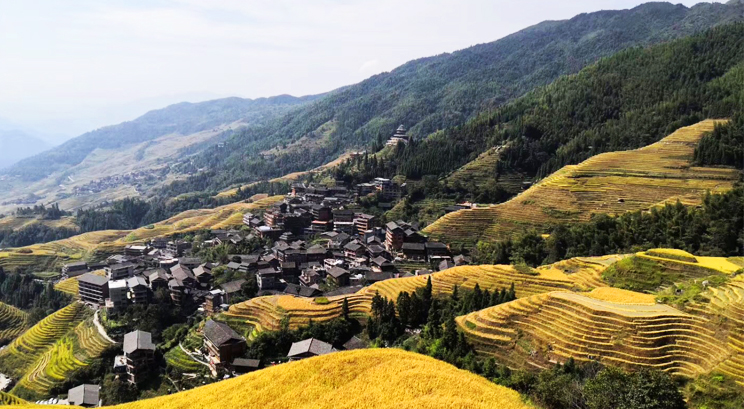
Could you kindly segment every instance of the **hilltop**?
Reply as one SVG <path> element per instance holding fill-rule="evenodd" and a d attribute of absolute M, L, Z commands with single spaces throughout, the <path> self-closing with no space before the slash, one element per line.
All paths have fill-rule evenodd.
<path fill-rule="evenodd" d="M 456 408 L 469 409 L 482 408 L 525 409 L 531 407 L 522 402 L 518 393 L 448 364 L 426 356 L 394 349 L 376 349 L 333 353 L 328 355 L 280 365 L 188 391 L 116 406 L 122 409 L 165 407 L 174 409 L 183 408 L 287 408 Z M 30 405 L 21 407 L 40 407 Z M 396 374 L 392 380 L 390 374 Z"/>
<path fill-rule="evenodd" d="M 237 129 L 258 126 L 267 122 L 319 97 L 320 96 L 295 97 L 283 95 L 277 97 L 254 99 L 228 98 L 198 103 L 180 103 L 149 112 L 134 120 L 91 131 L 44 152 L 24 160 L 0 172 L 0 198 L 3 202 L 0 212 L 6 212 L 21 204 L 58 202 L 64 210 L 69 210 L 130 196 L 144 195 L 149 189 L 192 172 L 187 166 L 171 171 L 171 166 L 204 149 L 222 142 Z"/>
<path fill-rule="evenodd" d="M 557 223 L 572 223 L 588 221 L 594 214 L 621 214 L 625 212 L 648 209 L 657 205 L 678 200 L 687 205 L 698 205 L 706 192 L 722 192 L 730 189 L 740 176 L 738 170 L 728 168 L 698 167 L 693 164 L 693 153 L 697 144 L 704 135 L 712 130 L 719 121 L 707 120 L 694 125 L 682 128 L 658 142 L 636 150 L 605 153 L 593 157 L 577 165 L 568 165 L 537 183 L 524 192 L 504 203 L 483 208 L 461 210 L 446 215 L 424 229 L 431 237 L 450 243 L 464 242 L 473 243 L 479 240 L 493 241 L 507 238 L 516 233 L 532 227 L 542 231 Z"/>
<path fill-rule="evenodd" d="M 245 181 L 269 179 L 293 172 L 311 169 L 333 160 L 350 149 L 369 148 L 376 150 L 388 135 L 401 123 L 406 125 L 415 139 L 425 139 L 437 131 L 458 127 L 477 114 L 515 99 L 566 74 L 572 74 L 602 58 L 629 47 L 645 46 L 690 35 L 717 25 L 742 20 L 741 5 L 730 5 L 702 3 L 691 8 L 665 3 L 648 3 L 629 10 L 607 11 L 579 15 L 569 20 L 544 22 L 493 42 L 479 45 L 455 52 L 411 61 L 389 72 L 374 76 L 358 84 L 342 88 L 275 121 L 265 127 L 244 130 L 229 140 L 230 152 L 224 155 L 214 148 L 192 158 L 197 167 L 210 170 L 166 189 L 161 193 L 172 196 L 193 191 L 215 191 Z M 467 154 L 441 162 L 466 159 Z M 471 149 L 486 147 L 476 143 Z"/>

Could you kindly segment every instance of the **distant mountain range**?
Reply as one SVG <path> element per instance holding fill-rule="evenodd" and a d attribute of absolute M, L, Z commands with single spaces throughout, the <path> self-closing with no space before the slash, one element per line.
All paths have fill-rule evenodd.
<path fill-rule="evenodd" d="M 476 114 L 513 100 L 566 74 L 575 73 L 588 65 L 628 47 L 645 46 L 690 35 L 718 25 L 744 20 L 744 2 L 735 1 L 727 3 L 702 3 L 690 8 L 668 3 L 647 3 L 632 9 L 581 14 L 569 20 L 543 22 L 496 41 L 445 54 L 411 61 L 388 73 L 376 75 L 362 82 L 321 95 L 299 98 L 284 96 L 252 100 L 229 98 L 196 104 L 182 103 L 149 113 L 135 120 L 89 132 L 41 154 L 24 160 L 0 172 L 0 199 L 12 202 L 31 193 L 47 192 L 40 201 L 70 198 L 70 183 L 95 182 L 104 161 L 125 158 L 127 163 L 104 169 L 110 176 L 116 168 L 127 172 L 157 165 L 170 167 L 169 177 L 181 180 L 178 186 L 158 193 L 172 196 L 197 191 L 215 191 L 236 183 L 263 179 L 312 168 L 335 159 L 347 150 L 371 147 L 375 142 L 384 140 L 402 122 L 414 137 L 423 138 L 437 131 L 460 126 Z M 216 150 L 217 142 L 224 142 L 229 149 Z M 194 180 L 182 176 L 199 171 Z M 140 186 L 126 194 L 143 192 Z M 199 134 L 190 139 L 183 136 Z"/>
<path fill-rule="evenodd" d="M 23 159 L 47 150 L 52 146 L 43 140 L 28 134 L 20 130 L 0 130 L 0 169 L 10 166 Z"/>
<path fill-rule="evenodd" d="M 376 75 L 360 83 L 340 89 L 273 122 L 267 127 L 246 130 L 231 140 L 230 154 L 217 156 L 209 151 L 190 160 L 199 167 L 213 169 L 213 173 L 199 177 L 198 184 L 181 183 L 169 194 L 179 194 L 204 188 L 219 189 L 235 182 L 230 175 L 256 180 L 311 168 L 332 160 L 346 150 L 370 147 L 375 141 L 387 139 L 399 124 L 405 124 L 414 137 L 423 138 L 437 131 L 461 125 L 478 112 L 502 105 L 538 87 L 546 85 L 563 75 L 575 73 L 591 63 L 629 47 L 646 46 L 686 36 L 720 25 L 744 20 L 744 2 L 728 3 L 702 3 L 690 8 L 668 3 L 647 3 L 628 10 L 604 11 L 579 15 L 569 20 L 543 22 L 493 42 L 479 45 L 455 52 L 411 61 L 387 73 Z M 287 146 L 291 148 L 270 157 L 258 154 L 274 146 Z M 205 176 L 211 178 L 211 184 L 204 183 Z"/>

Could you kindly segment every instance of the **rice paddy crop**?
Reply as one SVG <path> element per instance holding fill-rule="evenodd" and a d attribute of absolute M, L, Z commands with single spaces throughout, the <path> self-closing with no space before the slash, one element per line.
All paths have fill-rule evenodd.
<path fill-rule="evenodd" d="M 94 325 L 91 318 L 79 323 L 72 330 L 57 340 L 38 357 L 31 367 L 25 368 L 25 373 L 11 392 L 26 397 L 43 397 L 47 395 L 52 387 L 62 382 L 74 372 L 88 365 L 91 360 L 98 357 L 105 349 L 111 345 L 109 341 L 102 337 Z"/>
<path fill-rule="evenodd" d="M 27 402 L 20 398 L 8 393 L 0 391 L 0 406 L 7 405 L 23 405 L 27 404 Z"/>
<path fill-rule="evenodd" d="M 14 339 L 27 329 L 28 325 L 28 315 L 23 311 L 10 305 L 0 302 L 0 345 L 6 344 Z"/>
<path fill-rule="evenodd" d="M 109 346 L 109 342 L 102 337 L 89 320 L 78 324 L 74 331 L 56 342 L 37 360 L 33 368 L 22 378 L 14 389 L 14 392 L 23 390 L 23 396 L 27 395 L 31 392 L 44 397 L 54 385 L 63 381 L 73 372 L 87 365 L 88 360 L 98 357 L 105 348 Z"/>
<path fill-rule="evenodd" d="M 601 287 L 583 295 L 599 300 L 623 304 L 652 305 L 656 303 L 654 295 L 641 293 L 620 289 L 609 287 Z"/>
<path fill-rule="evenodd" d="M 190 373 L 195 372 L 204 367 L 203 365 L 195 361 L 178 346 L 175 346 L 164 355 L 167 364 L 172 367 L 175 368 L 182 373 Z"/>
<path fill-rule="evenodd" d="M 231 379 L 180 393 L 116 406 L 122 409 L 134 409 L 160 407 L 172 409 L 211 408 L 271 408 L 324 409 L 445 408 L 476 409 L 480 408 L 527 409 L 517 392 L 495 384 L 486 379 L 429 357 L 396 349 L 368 349 L 353 351 L 341 352 L 275 366 Z M 395 374 L 393 382 L 390 374 Z"/>
<path fill-rule="evenodd" d="M 716 336 L 716 328 L 706 319 L 680 311 L 668 305 L 649 303 L 627 303 L 644 299 L 642 293 L 635 297 L 625 292 L 602 289 L 590 296 L 568 292 L 554 292 L 532 296 L 458 317 L 457 322 L 479 354 L 496 357 L 514 367 L 549 367 L 552 362 L 562 362 L 569 358 L 584 361 L 594 359 L 606 364 L 633 369 L 649 367 L 691 377 L 709 372 L 728 356 L 729 352 Z M 622 302 L 607 301 L 597 298 L 608 298 Z M 520 345 L 531 345 L 527 350 Z"/>
<path fill-rule="evenodd" d="M 683 261 L 693 263 L 697 262 L 695 256 L 685 251 L 676 249 L 659 248 L 648 250 L 644 253 L 650 256 L 669 259 Z"/>
<path fill-rule="evenodd" d="M 7 347 L 0 352 L 0 372 L 7 374 L 19 380 L 12 392 L 17 396 L 32 398 L 44 397 L 51 387 L 63 381 L 75 371 L 87 365 L 90 360 L 99 356 L 104 349 L 109 346 L 109 342 L 102 337 L 90 319 L 91 313 L 83 304 L 75 302 L 48 316 L 13 340 Z"/>
<path fill-rule="evenodd" d="M 577 165 L 569 165 L 540 181 L 529 189 L 507 202 L 486 208 L 468 209 L 447 214 L 423 230 L 431 236 L 447 243 L 474 243 L 480 240 L 492 241 L 506 238 L 527 228 L 545 229 L 555 222 L 577 222 L 588 221 L 593 214 L 619 214 L 629 211 L 648 209 L 664 202 L 680 200 L 688 204 L 699 204 L 703 195 L 708 191 L 716 193 L 729 190 L 738 178 L 738 172 L 734 169 L 694 167 L 691 162 L 694 149 L 703 134 L 712 130 L 715 124 L 721 121 L 707 120 L 694 125 L 682 128 L 656 143 L 636 150 L 606 153 L 595 156 Z"/>
<path fill-rule="evenodd" d="M 443 295 L 450 294 L 455 286 L 467 290 L 472 290 L 477 283 L 481 289 L 491 291 L 509 287 L 514 283 L 517 296 L 522 297 L 549 292 L 560 289 L 569 290 L 585 290 L 604 285 L 598 276 L 614 261 L 624 256 L 609 256 L 567 260 L 562 262 L 536 269 L 536 275 L 523 274 L 512 266 L 502 265 L 460 266 L 426 276 L 419 276 L 391 279 L 376 283 L 353 294 L 345 296 L 329 297 L 328 303 L 320 304 L 309 299 L 285 295 L 279 295 L 259 297 L 231 306 L 225 316 L 231 319 L 243 319 L 257 331 L 280 329 L 282 319 L 288 318 L 291 329 L 306 325 L 309 321 L 318 322 L 326 321 L 341 316 L 343 299 L 347 299 L 351 313 L 364 315 L 370 312 L 372 298 L 378 293 L 382 296 L 395 301 L 401 292 L 413 292 L 425 286 L 430 276 L 432 280 L 432 290 L 435 295 Z"/>
<path fill-rule="evenodd" d="M 731 274 L 742 268 L 740 265 L 725 257 L 717 257 L 695 256 L 689 253 L 680 250 L 672 249 L 654 249 L 643 252 L 637 253 L 637 257 L 654 260 L 668 264 L 675 263 L 681 266 L 686 266 L 691 269 L 725 274 Z"/>

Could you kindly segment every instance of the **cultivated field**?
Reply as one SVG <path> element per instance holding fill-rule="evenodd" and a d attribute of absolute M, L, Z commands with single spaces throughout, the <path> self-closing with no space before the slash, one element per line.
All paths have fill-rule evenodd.
<path fill-rule="evenodd" d="M 606 153 L 595 156 L 577 165 L 567 166 L 535 184 L 531 188 L 505 203 L 485 208 L 461 210 L 446 215 L 424 229 L 430 236 L 449 243 L 473 243 L 479 240 L 499 240 L 528 228 L 546 229 L 552 224 L 588 221 L 593 214 L 619 214 L 629 211 L 648 209 L 661 203 L 679 199 L 686 204 L 699 204 L 705 192 L 722 192 L 730 189 L 740 175 L 735 169 L 692 167 L 691 162 L 694 149 L 701 137 L 722 121 L 706 120 L 694 125 L 680 129 L 658 142 L 636 150 Z"/>
<path fill-rule="evenodd" d="M 491 148 L 477 157 L 477 158 L 458 169 L 446 178 L 446 182 L 451 186 L 461 185 L 466 187 L 472 185 L 481 187 L 489 183 L 498 182 L 499 186 L 511 194 L 515 194 L 520 192 L 522 188 L 522 175 L 515 173 L 507 173 L 495 179 L 497 165 L 501 157 L 502 148 Z"/>
<path fill-rule="evenodd" d="M 0 266 L 8 270 L 15 270 L 19 268 L 50 270 L 67 261 L 82 259 L 100 259 L 123 250 L 126 245 L 140 243 L 156 237 L 164 237 L 203 230 L 218 229 L 241 225 L 243 213 L 253 210 L 262 209 L 270 206 L 283 198 L 282 195 L 263 198 L 251 203 L 239 202 L 211 209 L 188 210 L 169 219 L 153 225 L 132 230 L 109 230 L 86 233 L 66 239 L 0 252 Z"/>
<path fill-rule="evenodd" d="M 420 276 L 391 279 L 376 283 L 351 295 L 331 297 L 328 303 L 319 304 L 310 299 L 284 295 L 258 297 L 245 302 L 233 305 L 225 315 L 234 319 L 239 318 L 243 319 L 258 331 L 279 329 L 282 319 L 288 317 L 291 329 L 306 325 L 309 321 L 318 322 L 326 321 L 341 316 L 343 299 L 347 298 L 351 314 L 369 314 L 372 300 L 376 293 L 395 301 L 401 292 L 413 292 L 418 288 L 425 287 L 429 276 L 432 280 L 432 288 L 435 295 L 450 294 L 455 286 L 471 291 L 477 283 L 481 289 L 491 291 L 509 287 L 514 284 L 517 297 L 525 297 L 557 290 L 585 290 L 604 285 L 599 277 L 609 264 L 624 256 L 607 256 L 590 258 L 576 258 L 536 269 L 534 274 L 526 274 L 508 265 L 460 266 L 426 276 Z"/>
<path fill-rule="evenodd" d="M 534 295 L 458 317 L 457 323 L 480 354 L 494 357 L 514 368 L 547 367 L 556 362 L 562 362 L 571 357 L 577 360 L 596 359 L 608 364 L 630 368 L 651 367 L 691 377 L 715 371 L 723 372 L 744 386 L 744 277 L 732 274 L 741 268 L 739 260 L 720 257 L 699 257 L 676 249 L 654 249 L 618 259 L 604 258 L 604 276 L 600 273 L 584 281 L 586 288 L 599 283 L 589 292 L 553 291 Z M 683 283 L 676 294 L 684 297 L 688 291 L 690 303 L 679 308 L 661 303 L 654 294 L 630 291 L 606 286 L 615 281 L 622 285 L 652 282 L 654 287 L 658 284 L 647 277 L 637 277 L 649 274 L 657 275 L 665 287 Z M 536 269 L 540 271 L 549 269 L 569 272 L 579 259 L 572 259 Z M 721 287 L 707 286 L 706 278 L 716 277 Z M 591 277 L 580 271 L 570 275 Z M 693 288 L 703 288 L 698 296 Z"/>
<path fill-rule="evenodd" d="M 24 331 L 28 328 L 28 314 L 21 310 L 10 305 L 0 302 L 0 345 L 3 345 L 13 340 Z"/>
<path fill-rule="evenodd" d="M 23 405 L 27 404 L 27 402 L 15 396 L 5 392 L 0 392 L 0 406 L 7 405 Z"/>
<path fill-rule="evenodd" d="M 0 372 L 5 373 L 19 380 L 11 392 L 15 395 L 30 398 L 42 397 L 48 394 L 50 388 L 66 379 L 73 372 L 83 367 L 99 355 L 110 343 L 99 334 L 92 321 L 91 311 L 81 304 L 76 302 L 47 317 L 20 335 L 6 348 L 0 352 Z"/>
<path fill-rule="evenodd" d="M 11 392 L 23 396 L 38 396 L 43 397 L 47 395 L 52 387 L 62 382 L 73 372 L 84 367 L 93 359 L 99 356 L 105 349 L 111 345 L 109 341 L 102 337 L 90 318 L 76 325 L 73 330 L 57 341 L 47 350 L 43 354 L 25 374 Z"/>
<path fill-rule="evenodd" d="M 634 296 L 625 292 L 614 293 L 602 291 L 595 295 L 566 292 L 553 292 L 525 298 L 465 315 L 457 318 L 457 323 L 480 354 L 494 356 L 514 367 L 548 367 L 554 362 L 561 362 L 571 357 L 581 361 L 596 359 L 606 364 L 633 369 L 645 366 L 692 377 L 709 372 L 731 353 L 716 337 L 715 330 L 706 319 L 682 312 L 670 306 L 651 302 L 641 294 Z"/>
<path fill-rule="evenodd" d="M 66 216 L 56 220 L 41 220 L 35 217 L 5 216 L 7 217 L 0 218 L 0 229 L 10 229 L 15 230 L 24 228 L 34 224 L 41 224 L 49 227 L 56 228 L 64 227 L 71 229 L 77 229 L 78 227 L 75 222 L 75 218 L 71 216 Z"/>
<path fill-rule="evenodd" d="M 476 409 L 480 408 L 527 409 L 517 392 L 497 385 L 486 379 L 429 357 L 396 349 L 369 349 L 336 353 L 275 366 L 214 384 L 167 396 L 120 405 L 120 409 L 134 409 L 159 407 L 172 409 L 211 408 L 273 408 L 324 409 L 443 408 Z M 391 374 L 395 374 L 395 379 L 391 382 Z"/>

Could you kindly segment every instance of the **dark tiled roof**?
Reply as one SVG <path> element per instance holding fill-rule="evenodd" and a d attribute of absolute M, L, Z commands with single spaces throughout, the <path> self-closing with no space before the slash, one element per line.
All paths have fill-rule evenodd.
<path fill-rule="evenodd" d="M 426 244 L 426 248 L 429 249 L 440 249 L 445 250 L 447 249 L 447 245 L 445 243 L 437 242 L 427 242 Z"/>
<path fill-rule="evenodd" d="M 407 250 L 420 251 L 424 251 L 425 249 L 425 244 L 423 243 L 403 243 L 402 248 L 403 251 Z"/>
<path fill-rule="evenodd" d="M 125 333 L 123 347 L 124 352 L 128 354 L 138 350 L 155 350 L 155 346 L 152 341 L 150 333 L 143 331 L 137 330 L 126 334 Z"/>
<path fill-rule="evenodd" d="M 254 368 L 258 368 L 260 365 L 260 360 L 256 359 L 235 358 L 232 363 L 233 366 L 244 367 Z"/>
<path fill-rule="evenodd" d="M 204 336 L 216 346 L 220 346 L 232 340 L 244 341 L 246 340 L 226 324 L 212 320 L 206 322 L 204 329 Z"/>
<path fill-rule="evenodd" d="M 179 264 L 171 268 L 171 273 L 173 277 L 181 281 L 183 281 L 189 278 L 194 279 L 195 277 L 190 269 L 183 265 Z"/>
<path fill-rule="evenodd" d="M 342 268 L 336 267 L 334 266 L 327 270 L 328 274 L 335 278 L 341 277 L 342 275 L 349 274 L 349 271 L 346 270 Z"/>
<path fill-rule="evenodd" d="M 229 294 L 241 291 L 241 286 L 247 281 L 244 279 L 240 279 L 232 281 L 223 284 L 220 286 L 225 292 Z"/>
<path fill-rule="evenodd" d="M 87 283 L 98 286 L 101 286 L 107 283 L 108 279 L 104 276 L 100 276 L 90 273 L 86 273 L 78 278 L 79 281 Z"/>
<path fill-rule="evenodd" d="M 365 346 L 367 346 L 362 340 L 355 336 L 353 336 L 350 340 L 343 344 L 343 348 L 346 350 L 362 349 L 367 347 Z"/>

